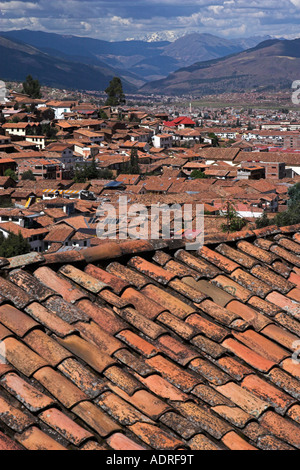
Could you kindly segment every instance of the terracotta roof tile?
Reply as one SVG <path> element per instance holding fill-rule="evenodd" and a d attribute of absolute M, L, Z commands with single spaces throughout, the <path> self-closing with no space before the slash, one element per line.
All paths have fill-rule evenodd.
<path fill-rule="evenodd" d="M 126 308 L 121 310 L 119 309 L 115 309 L 116 313 L 124 320 L 131 325 L 132 325 L 138 330 L 150 338 L 154 340 L 163 334 L 167 333 L 166 329 L 149 319 L 140 313 L 136 310 L 132 308 Z"/>
<path fill-rule="evenodd" d="M 264 357 L 279 364 L 282 360 L 290 355 L 290 353 L 281 347 L 277 345 L 272 341 L 266 338 L 262 335 L 256 332 L 251 330 L 246 330 L 248 331 L 237 333 L 233 332 L 234 337 L 251 349 L 259 354 Z"/>
<path fill-rule="evenodd" d="M 133 395 L 139 389 L 143 388 L 141 382 L 136 379 L 129 373 L 120 367 L 112 366 L 104 371 L 104 376 L 123 390 L 129 395 Z"/>
<path fill-rule="evenodd" d="M 184 439 L 189 439 L 193 436 L 198 433 L 198 426 L 194 423 L 175 412 L 168 412 L 160 417 L 160 421 L 175 432 Z"/>
<path fill-rule="evenodd" d="M 42 283 L 50 289 L 61 295 L 65 301 L 70 302 L 74 302 L 86 296 L 86 295 L 74 287 L 73 287 L 71 283 L 61 276 L 58 276 L 53 270 L 48 267 L 40 267 L 34 272 L 34 276 Z"/>
<path fill-rule="evenodd" d="M 199 288 L 197 284 L 194 286 L 187 282 L 186 281 L 187 278 L 183 278 L 183 280 L 177 279 L 171 280 L 169 284 L 170 287 L 183 296 L 196 303 L 199 303 L 207 297 L 206 294 L 202 293 Z"/>
<path fill-rule="evenodd" d="M 0 276 L 0 288 L 1 294 L 4 298 L 13 303 L 16 307 L 21 309 L 28 305 L 28 304 L 34 300 L 34 297 L 29 294 L 11 282 L 7 280 Z"/>
<path fill-rule="evenodd" d="M 114 421 L 97 406 L 87 401 L 83 401 L 72 408 L 72 412 L 81 418 L 85 422 L 95 431 L 102 437 L 105 437 L 115 431 L 120 431 L 121 429 L 119 425 Z"/>
<path fill-rule="evenodd" d="M 284 391 L 289 394 L 296 399 L 299 400 L 300 396 L 299 385 L 299 381 L 293 377 L 289 374 L 277 367 L 275 367 L 269 372 L 268 377 L 277 387 L 282 389 Z"/>
<path fill-rule="evenodd" d="M 200 307 L 205 313 L 209 315 L 215 320 L 226 326 L 230 326 L 232 322 L 233 322 L 238 319 L 241 318 L 240 315 L 222 307 L 221 307 L 210 300 L 206 300 L 201 303 Z"/>
<path fill-rule="evenodd" d="M 198 376 L 196 376 L 186 370 L 181 368 L 176 364 L 167 359 L 160 355 L 158 355 L 152 358 L 146 360 L 147 364 L 162 374 L 162 376 L 168 380 L 169 382 L 185 392 L 191 391 L 197 384 L 202 383 L 202 379 Z"/>
<path fill-rule="evenodd" d="M 285 278 L 288 278 L 291 272 L 291 269 L 287 264 L 280 261 L 274 261 L 276 262 L 272 263 L 272 267 L 274 270 L 276 272 Z"/>
<path fill-rule="evenodd" d="M 211 282 L 231 295 L 235 297 L 243 302 L 247 302 L 248 299 L 252 296 L 252 292 L 230 278 L 223 275 L 218 275 L 220 276 L 215 277 Z"/>
<path fill-rule="evenodd" d="M 231 380 L 231 377 L 225 373 L 215 365 L 211 364 L 208 360 L 197 358 L 190 362 L 189 367 L 199 375 L 202 376 L 211 383 L 215 385 L 221 385 Z"/>
<path fill-rule="evenodd" d="M 9 273 L 9 279 L 15 284 L 27 292 L 31 296 L 41 302 L 45 300 L 49 297 L 54 294 L 54 291 L 50 289 L 37 280 L 36 278 L 24 270 L 19 269 L 13 271 Z"/>
<path fill-rule="evenodd" d="M 76 330 L 70 325 L 62 319 L 49 310 L 43 306 L 36 302 L 33 302 L 24 310 L 35 320 L 58 336 L 64 337 L 72 333 Z"/>
<path fill-rule="evenodd" d="M 228 258 L 242 266 L 248 269 L 252 268 L 256 263 L 257 265 L 257 261 L 256 259 L 251 257 L 245 253 L 239 250 L 237 250 L 223 243 L 216 247 L 216 251 L 217 251 L 224 256 Z"/>
<path fill-rule="evenodd" d="M 272 290 L 277 290 L 283 294 L 289 292 L 294 286 L 293 284 L 285 279 L 281 276 L 275 273 L 269 269 L 263 266 L 256 266 L 251 269 L 251 273 L 256 277 L 274 289 Z"/>
<path fill-rule="evenodd" d="M 212 440 L 208 439 L 204 434 L 198 434 L 188 441 L 189 446 L 191 450 L 200 451 L 206 451 L 206 450 L 210 451 L 221 450 L 221 448 L 215 444 Z"/>
<path fill-rule="evenodd" d="M 80 445 L 89 438 L 93 437 L 93 434 L 88 431 L 77 424 L 71 418 L 67 416 L 56 408 L 51 408 L 39 414 L 39 418 L 50 427 L 52 428 L 70 442 L 76 446 Z"/>
<path fill-rule="evenodd" d="M 292 264 L 299 268 L 300 266 L 300 256 L 299 258 L 296 254 L 292 253 L 284 248 L 281 247 L 277 245 L 273 245 L 270 249 L 271 251 L 279 257 L 282 258 Z"/>
<path fill-rule="evenodd" d="M 248 288 L 248 290 L 257 295 L 264 298 L 272 289 L 270 286 L 246 272 L 245 272 L 241 269 L 237 269 L 231 274 L 231 278 L 235 280 L 241 285 Z"/>
<path fill-rule="evenodd" d="M 149 365 L 139 357 L 136 356 L 126 349 L 124 349 L 117 351 L 114 355 L 114 357 L 134 371 L 138 373 L 140 376 L 145 377 L 152 374 L 155 370 Z"/>
<path fill-rule="evenodd" d="M 114 293 L 118 295 L 127 287 L 131 284 L 110 273 L 104 270 L 99 267 L 90 264 L 85 268 L 85 272 L 93 277 L 98 280 L 104 283 L 113 289 Z"/>
<path fill-rule="evenodd" d="M 276 255 L 267 251 L 266 250 L 254 245 L 247 241 L 241 241 L 237 243 L 237 245 L 238 249 L 251 256 L 258 259 L 259 261 L 267 264 L 271 264 L 273 262 L 277 259 Z"/>
<path fill-rule="evenodd" d="M 234 300 L 228 304 L 226 308 L 232 312 L 238 314 L 249 324 L 257 331 L 259 331 L 263 328 L 272 323 L 272 320 L 264 315 L 258 311 L 239 301 Z"/>
<path fill-rule="evenodd" d="M 106 354 L 110 356 L 119 349 L 123 347 L 123 343 L 97 325 L 95 322 L 91 321 L 90 323 L 78 322 L 75 324 L 77 329 L 80 333 L 82 338 L 90 342 L 99 348 L 101 352 Z"/>
<path fill-rule="evenodd" d="M 16 440 L 29 451 L 44 451 L 46 450 L 55 451 L 68 450 L 60 444 L 55 440 L 35 426 L 34 426 L 21 433 L 23 434 L 16 435 Z"/>
<path fill-rule="evenodd" d="M 26 414 L 19 409 L 13 405 L 0 394 L 0 422 L 4 423 L 7 426 L 11 429 L 16 432 L 23 432 L 27 428 L 35 423 L 35 419 L 28 414 Z"/>
<path fill-rule="evenodd" d="M 215 304 L 219 305 L 221 307 L 226 307 L 227 303 L 234 299 L 234 297 L 224 290 L 211 283 L 211 281 L 207 281 L 202 279 L 197 282 L 190 278 L 185 278 L 184 281 L 192 286 L 194 286 L 198 289 L 205 295 L 213 300 Z"/>
<path fill-rule="evenodd" d="M 35 330 L 30 332 L 25 336 L 24 341 L 33 351 L 37 352 L 40 356 L 46 360 L 48 364 L 52 365 L 53 367 L 57 367 L 60 362 L 69 357 L 72 356 L 70 352 L 62 347 L 59 343 L 45 333 L 39 330 Z"/>
<path fill-rule="evenodd" d="M 13 440 L 11 439 L 0 431 L 0 450 L 9 451 L 25 450 L 23 449 L 25 448 L 21 446 Z"/>
<path fill-rule="evenodd" d="M 208 409 L 206 409 L 190 401 L 185 403 L 179 402 L 176 403 L 176 409 L 181 412 L 183 416 L 187 418 L 199 426 L 200 430 L 205 431 L 212 436 L 217 439 L 221 439 L 225 434 L 231 430 L 231 426 L 227 423 L 219 418 Z"/>
<path fill-rule="evenodd" d="M 150 282 L 146 277 L 137 272 L 132 269 L 130 269 L 126 266 L 124 266 L 116 262 L 112 262 L 106 268 L 108 272 L 115 275 L 121 279 L 136 287 L 140 289 L 146 285 Z"/>
<path fill-rule="evenodd" d="M 258 397 L 234 382 L 230 382 L 226 384 L 216 387 L 217 391 L 218 391 L 229 399 L 246 412 L 253 416 L 258 417 L 267 409 L 269 408 L 268 402 L 259 398 Z"/>
<path fill-rule="evenodd" d="M 298 405 L 295 405 L 290 408 L 289 409 L 286 414 L 288 414 L 286 415 L 297 423 L 300 424 L 300 405 L 296 404 Z"/>
<path fill-rule="evenodd" d="M 140 257 L 136 256 L 131 259 L 128 264 L 130 267 L 134 268 L 143 274 L 147 276 L 164 285 L 168 284 L 173 278 L 174 280 L 175 275 L 169 272 L 163 268 L 159 266 L 153 264 Z"/>
<path fill-rule="evenodd" d="M 109 287 L 107 283 L 102 282 L 90 275 L 71 265 L 64 265 L 58 272 L 62 274 L 71 280 L 85 289 L 95 294 L 99 293 L 102 290 Z"/>
<path fill-rule="evenodd" d="M 192 254 L 184 250 L 180 250 L 175 253 L 175 258 L 181 261 L 192 269 L 197 271 L 204 277 L 212 278 L 217 275 L 220 271 L 217 267 L 201 258 L 193 256 Z"/>
<path fill-rule="evenodd" d="M 168 400 L 184 401 L 188 399 L 188 395 L 182 392 L 176 387 L 169 383 L 168 381 L 157 374 L 153 374 L 145 378 L 140 379 L 143 384 L 147 386 L 150 391 L 161 398 Z"/>
<path fill-rule="evenodd" d="M 181 342 L 175 338 L 169 335 L 162 335 L 156 342 L 158 348 L 162 351 L 169 357 L 176 362 L 184 366 L 186 365 L 193 359 L 200 356 L 200 353 L 196 352 L 196 350 L 189 347 L 185 345 Z"/>
<path fill-rule="evenodd" d="M 298 450 L 300 447 L 300 440 L 299 427 L 292 422 L 280 416 L 276 413 L 272 411 L 268 411 L 261 417 L 260 422 L 263 426 L 267 428 L 272 434 L 296 447 Z"/>
<path fill-rule="evenodd" d="M 206 403 L 213 407 L 216 406 L 220 405 L 224 405 L 233 406 L 233 403 L 228 399 L 218 392 L 213 388 L 209 386 L 204 384 L 199 384 L 201 385 L 198 385 L 193 389 L 192 394 L 196 396 Z"/>
<path fill-rule="evenodd" d="M 226 446 L 228 449 L 233 450 L 242 450 L 246 451 L 255 450 L 259 450 L 253 446 L 246 441 L 246 440 L 239 436 L 236 432 L 232 431 L 228 433 L 222 438 L 222 441 Z"/>
<path fill-rule="evenodd" d="M 269 325 L 265 327 L 262 331 L 262 334 L 273 340 L 281 345 L 286 348 L 292 351 L 294 350 L 293 345 L 297 340 L 297 336 L 292 334 L 276 325 L 272 324 L 274 325 Z"/>
<path fill-rule="evenodd" d="M 186 276 L 190 276 L 197 280 L 201 277 L 199 273 L 196 272 L 198 271 L 193 270 L 185 265 L 172 259 L 172 260 L 168 261 L 164 266 L 164 268 L 173 273 L 177 277 L 181 278 Z"/>
<path fill-rule="evenodd" d="M 275 304 L 266 300 L 267 299 L 262 299 L 256 296 L 252 296 L 248 301 L 248 304 L 252 306 L 256 309 L 271 317 L 273 317 L 281 311 L 281 308 Z"/>
<path fill-rule="evenodd" d="M 92 344 L 76 335 L 71 335 L 63 339 L 58 338 L 58 342 L 67 349 L 75 355 L 82 359 L 88 364 L 95 370 L 102 373 L 105 368 L 115 363 L 114 359 L 98 347 Z"/>
<path fill-rule="evenodd" d="M 85 300 L 80 300 L 77 304 L 81 311 L 87 315 L 104 330 L 110 334 L 114 335 L 126 327 L 126 324 L 110 309 L 92 302 L 89 300 L 83 299 Z"/>
<path fill-rule="evenodd" d="M 273 291 L 266 298 L 268 301 L 274 304 L 287 312 L 291 315 L 298 320 L 300 319 L 300 307 L 299 303 L 277 292 Z"/>
<path fill-rule="evenodd" d="M 128 426 L 136 423 L 137 422 L 144 422 L 153 423 L 152 419 L 151 419 L 144 414 L 127 401 L 116 394 L 109 391 L 101 395 L 101 397 L 97 400 L 97 404 L 101 409 L 107 413 L 121 425 Z"/>
<path fill-rule="evenodd" d="M 29 377 L 33 374 L 39 369 L 48 363 L 37 354 L 25 345 L 19 341 L 14 338 L 8 337 L 3 341 L 5 348 L 6 358 L 18 371 L 22 372 L 25 376 Z"/>
<path fill-rule="evenodd" d="M 240 265 L 233 261 L 229 259 L 225 256 L 205 246 L 204 246 L 196 253 L 201 257 L 215 265 L 223 271 L 227 273 L 231 273 L 236 269 L 240 267 Z"/>
<path fill-rule="evenodd" d="M 238 428 L 244 428 L 249 421 L 253 419 L 252 416 L 247 413 L 240 408 L 239 407 L 235 407 L 223 405 L 218 405 L 213 407 L 213 411 L 230 423 L 237 427 Z"/>
<path fill-rule="evenodd" d="M 300 368 L 297 366 L 299 365 L 296 359 L 290 358 L 288 358 L 281 362 L 281 366 L 283 370 L 287 372 L 299 380 L 300 380 Z"/>
<path fill-rule="evenodd" d="M 237 341 L 233 339 L 229 338 L 222 342 L 223 346 L 227 348 L 241 359 L 251 366 L 262 372 L 268 372 L 274 365 L 275 367 L 275 362 L 268 359 L 260 355 L 246 346 Z"/>
<path fill-rule="evenodd" d="M 199 314 L 192 314 L 186 319 L 186 323 L 193 327 L 194 334 L 197 332 L 205 334 L 209 338 L 215 341 L 219 342 L 224 340 L 226 336 L 228 336 L 229 332 L 228 330 L 205 318 Z"/>
<path fill-rule="evenodd" d="M 58 370 L 61 372 L 89 397 L 93 399 L 99 395 L 102 391 L 108 388 L 106 379 L 101 378 L 92 371 L 83 365 L 76 359 L 69 358 L 65 360 L 58 366 Z"/>
<path fill-rule="evenodd" d="M 48 299 L 44 302 L 44 306 L 49 310 L 56 315 L 61 319 L 71 325 L 78 321 L 88 321 L 89 317 L 81 310 L 76 306 L 66 301 L 58 296 L 53 296 Z"/>
<path fill-rule="evenodd" d="M 126 242 L 108 242 L 91 248 L 47 255 L 38 261 L 35 257 L 14 258 L 0 270 L 0 383 L 3 411 L 1 415 L 0 448 L 10 448 L 14 442 L 22 449 L 50 449 L 58 447 L 73 450 L 168 450 L 237 449 L 288 450 L 300 448 L 295 436 L 299 429 L 299 386 L 300 374 L 294 352 L 300 333 L 299 313 L 300 297 L 300 269 L 297 265 L 298 240 L 293 235 L 300 230 L 300 224 L 285 228 L 271 228 L 210 237 L 199 254 L 185 250 L 183 242 L 134 240 Z"/>
<path fill-rule="evenodd" d="M 253 374 L 251 374 L 242 381 L 241 386 L 260 398 L 265 401 L 271 404 L 275 408 L 278 413 L 283 414 L 291 405 L 295 403 L 295 399 L 283 392 L 279 389 L 266 381 L 258 377 Z"/>
<path fill-rule="evenodd" d="M 108 443 L 111 448 L 118 451 L 122 450 L 131 451 L 138 451 L 145 450 L 145 447 L 142 446 L 138 444 L 128 437 L 121 433 L 114 433 L 114 434 L 106 439 Z"/>
<path fill-rule="evenodd" d="M 140 313 L 144 315 L 151 320 L 155 320 L 155 319 L 161 312 L 165 310 L 163 306 L 161 306 L 153 300 L 148 297 L 141 292 L 140 292 L 130 287 L 124 291 L 121 298 L 126 300 L 134 306 Z"/>
<path fill-rule="evenodd" d="M 59 401 L 67 408 L 69 408 L 73 406 L 77 403 L 87 398 L 86 394 L 83 392 L 70 381 L 61 374 L 50 367 L 43 367 L 34 374 L 34 378 L 39 382 Z"/>
<path fill-rule="evenodd" d="M 143 441 L 152 448 L 156 450 L 174 450 L 183 445 L 182 441 L 165 432 L 157 426 L 146 423 L 136 423 L 128 427 L 137 437 Z"/>
<path fill-rule="evenodd" d="M 162 311 L 167 310 L 172 312 L 176 316 L 182 319 L 186 318 L 189 314 L 195 312 L 195 308 L 192 307 L 188 304 L 179 299 L 175 296 L 164 290 L 153 285 L 148 285 L 142 289 L 142 293 L 146 295 L 149 298 L 153 300 L 162 307 Z"/>
<path fill-rule="evenodd" d="M 28 315 L 22 312 L 11 305 L 7 304 L 0 306 L 0 322 L 10 330 L 14 332 L 18 336 L 22 337 L 29 331 L 35 328 L 39 327 L 39 324 Z"/>
<path fill-rule="evenodd" d="M 129 330 L 124 330 L 118 334 L 117 337 L 118 338 L 143 356 L 147 358 L 157 355 L 159 351 L 157 347 L 133 332 Z"/>

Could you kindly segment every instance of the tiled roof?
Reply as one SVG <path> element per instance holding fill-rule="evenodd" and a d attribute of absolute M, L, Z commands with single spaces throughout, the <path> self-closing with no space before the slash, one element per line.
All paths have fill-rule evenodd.
<path fill-rule="evenodd" d="M 294 450 L 300 448 L 300 408 L 299 397 L 300 365 L 295 352 L 300 333 L 300 225 L 280 229 L 275 227 L 240 233 L 207 236 L 203 247 L 197 253 L 186 250 L 182 241 L 127 241 L 120 243 L 110 241 L 85 250 L 43 254 L 34 253 L 0 261 L 0 346 L 5 360 L 0 361 L 0 449 L 55 450 L 123 450 L 230 449 Z"/>

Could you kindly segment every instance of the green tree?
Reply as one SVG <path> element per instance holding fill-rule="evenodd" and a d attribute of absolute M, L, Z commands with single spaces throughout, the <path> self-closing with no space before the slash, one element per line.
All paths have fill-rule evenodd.
<path fill-rule="evenodd" d="M 196 169 L 192 171 L 190 176 L 192 177 L 190 178 L 197 179 L 203 179 L 207 178 L 207 175 L 202 171 L 198 169 Z"/>
<path fill-rule="evenodd" d="M 218 147 L 219 145 L 219 138 L 213 133 L 208 133 L 208 137 L 212 140 L 212 146 L 214 147 Z"/>
<path fill-rule="evenodd" d="M 16 181 L 18 180 L 18 177 L 14 170 L 11 169 L 7 169 L 4 174 L 4 176 L 9 177 Z"/>
<path fill-rule="evenodd" d="M 24 239 L 20 231 L 18 235 L 10 233 L 6 239 L 2 233 L 0 233 L 0 257 L 8 258 L 28 253 L 31 251 L 30 245 L 28 241 Z"/>
<path fill-rule="evenodd" d="M 33 174 L 32 170 L 29 170 L 25 171 L 22 175 L 21 179 L 24 180 L 28 180 L 35 181 L 36 179 Z"/>
<path fill-rule="evenodd" d="M 246 225 L 246 221 L 242 218 L 238 216 L 237 212 L 233 204 L 229 202 L 227 202 L 226 207 L 225 216 L 227 220 L 226 223 L 222 224 L 221 227 L 224 233 L 225 232 L 234 232 L 239 231 Z"/>
<path fill-rule="evenodd" d="M 100 108 L 98 112 L 98 118 L 100 119 L 107 120 L 108 118 L 108 117 L 104 110 Z"/>
<path fill-rule="evenodd" d="M 124 105 L 126 102 L 122 84 L 121 79 L 118 77 L 114 77 L 110 82 L 109 86 L 106 88 L 105 92 L 108 96 L 108 97 L 105 104 L 108 106 L 113 106 Z"/>
<path fill-rule="evenodd" d="M 38 80 L 33 78 L 31 75 L 28 75 L 23 83 L 23 88 L 22 93 L 23 93 L 34 99 L 39 99 L 42 97 L 41 92 L 41 86 Z"/>
<path fill-rule="evenodd" d="M 300 201 L 300 182 L 299 182 L 290 187 L 288 191 L 289 198 L 288 205 L 290 206 L 294 204 L 295 203 Z"/>

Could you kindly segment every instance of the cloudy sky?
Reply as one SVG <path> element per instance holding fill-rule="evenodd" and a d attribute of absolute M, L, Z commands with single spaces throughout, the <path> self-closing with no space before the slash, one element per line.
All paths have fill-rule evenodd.
<path fill-rule="evenodd" d="M 183 34 L 190 31 L 206 32 L 229 38 L 262 35 L 282 36 L 287 38 L 300 37 L 300 0 L 229 0 L 223 1 L 213 0 L 74 0 L 0 0 L 0 30 L 5 31 L 15 29 L 28 29 L 91 37 L 108 40 L 123 40 L 129 38 L 136 38 L 144 35 L 167 30 Z"/>

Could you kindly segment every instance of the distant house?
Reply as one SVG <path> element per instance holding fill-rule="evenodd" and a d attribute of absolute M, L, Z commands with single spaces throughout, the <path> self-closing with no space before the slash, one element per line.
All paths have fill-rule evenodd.
<path fill-rule="evenodd" d="M 77 102 L 73 101 L 48 101 L 46 105 L 54 110 L 55 114 L 55 119 L 64 119 L 66 113 L 70 113 L 72 108 L 72 107 L 77 105 Z"/>
<path fill-rule="evenodd" d="M 152 139 L 154 148 L 158 148 L 167 149 L 172 147 L 173 145 L 173 136 L 169 134 L 156 134 L 158 135 L 154 135 Z"/>

